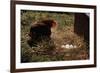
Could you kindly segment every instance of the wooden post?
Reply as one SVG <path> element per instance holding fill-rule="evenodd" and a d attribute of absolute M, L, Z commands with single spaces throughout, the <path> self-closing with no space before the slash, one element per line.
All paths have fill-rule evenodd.
<path fill-rule="evenodd" d="M 74 28 L 74 32 L 80 36 L 83 36 L 86 41 L 89 42 L 89 15 L 84 13 L 75 13 L 75 21 Z"/>

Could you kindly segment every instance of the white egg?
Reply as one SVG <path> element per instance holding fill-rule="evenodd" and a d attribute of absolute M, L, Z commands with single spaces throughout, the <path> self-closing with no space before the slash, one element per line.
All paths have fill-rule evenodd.
<path fill-rule="evenodd" d="M 76 44 L 75 46 L 74 44 L 74 48 L 77 48 Z"/>
<path fill-rule="evenodd" d="M 68 48 L 69 48 L 69 44 L 66 44 L 65 47 Z"/>
<path fill-rule="evenodd" d="M 73 48 L 73 45 L 70 45 L 69 48 Z"/>
<path fill-rule="evenodd" d="M 61 48 L 65 48 L 65 45 L 61 45 Z"/>

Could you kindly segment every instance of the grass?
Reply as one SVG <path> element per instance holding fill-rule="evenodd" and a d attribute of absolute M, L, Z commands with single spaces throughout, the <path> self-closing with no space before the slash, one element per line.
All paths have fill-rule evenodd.
<path fill-rule="evenodd" d="M 56 61 L 73 60 L 80 60 L 89 59 L 89 46 L 82 36 L 78 36 L 78 35 L 74 33 L 74 14 L 72 13 L 65 13 L 49 12 L 33 11 L 31 11 L 21 10 L 21 62 L 37 62 L 52 61 Z M 57 27 L 52 29 L 52 33 L 51 37 L 52 39 L 51 41 L 47 41 L 47 39 L 44 39 L 35 46 L 34 45 L 31 49 L 27 43 L 28 38 L 29 40 L 28 32 L 29 34 L 30 24 L 33 22 L 35 22 L 43 19 L 53 19 L 57 21 L 58 25 Z M 76 48 L 72 48 L 70 49 L 60 47 L 63 45 L 67 45 L 65 44 L 75 45 L 78 47 Z"/>

